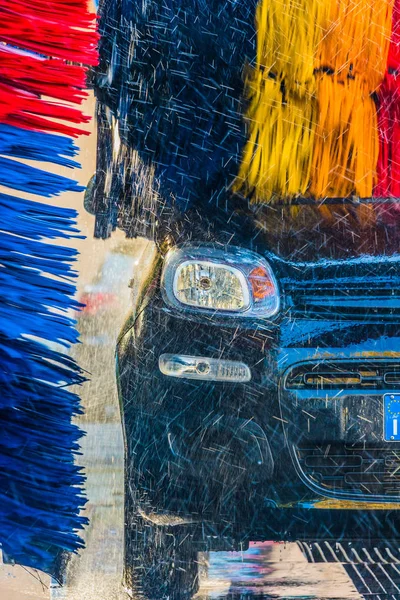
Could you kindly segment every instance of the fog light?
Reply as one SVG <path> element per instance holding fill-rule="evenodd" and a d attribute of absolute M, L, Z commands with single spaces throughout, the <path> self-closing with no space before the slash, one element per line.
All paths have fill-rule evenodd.
<path fill-rule="evenodd" d="M 215 381 L 240 382 L 248 382 L 251 378 L 251 373 L 249 367 L 242 362 L 203 357 L 169 354 L 162 354 L 159 359 L 159 366 L 160 370 L 164 375 L 181 378 L 202 380 Z"/>

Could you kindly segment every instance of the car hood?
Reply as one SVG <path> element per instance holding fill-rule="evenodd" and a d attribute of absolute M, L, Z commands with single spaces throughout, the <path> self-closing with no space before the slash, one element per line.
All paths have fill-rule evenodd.
<path fill-rule="evenodd" d="M 312 263 L 353 259 L 360 257 L 365 262 L 367 257 L 379 257 L 382 263 L 386 257 L 393 257 L 400 252 L 400 203 L 384 204 L 363 204 L 351 202 L 347 203 L 313 206 L 275 206 L 263 205 L 254 209 L 253 215 L 258 241 L 278 257 L 292 263 Z"/>
<path fill-rule="evenodd" d="M 272 265 L 278 279 L 286 307 L 292 316 L 315 319 L 327 318 L 331 319 L 334 314 L 341 319 L 391 321 L 399 321 L 400 313 L 400 205 L 390 204 L 369 205 L 353 203 L 320 207 L 305 206 L 293 207 L 264 207 L 256 212 L 257 237 L 262 238 L 263 253 Z"/>
<path fill-rule="evenodd" d="M 239 197 L 236 203 L 218 211 L 198 211 L 186 216 L 186 223 L 189 233 L 182 241 L 197 240 L 221 246 L 225 244 L 248 248 L 263 256 L 269 261 L 277 279 L 281 297 L 281 314 L 288 314 L 290 318 L 350 320 L 368 320 L 399 323 L 400 317 L 400 202 L 383 202 L 329 201 L 318 206 L 311 203 L 300 205 L 252 204 Z"/>

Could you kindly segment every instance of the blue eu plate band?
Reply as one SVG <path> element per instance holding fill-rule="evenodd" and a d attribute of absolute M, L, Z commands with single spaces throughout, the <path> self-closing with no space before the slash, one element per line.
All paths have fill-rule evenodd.
<path fill-rule="evenodd" d="M 389 442 L 400 441 L 400 393 L 396 394 L 388 394 L 384 395 L 384 440 Z"/>

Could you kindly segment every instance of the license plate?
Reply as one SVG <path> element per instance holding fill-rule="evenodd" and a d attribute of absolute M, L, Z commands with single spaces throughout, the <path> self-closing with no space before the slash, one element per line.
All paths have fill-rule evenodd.
<path fill-rule="evenodd" d="M 384 397 L 384 440 L 389 442 L 400 441 L 400 394 L 386 394 Z"/>

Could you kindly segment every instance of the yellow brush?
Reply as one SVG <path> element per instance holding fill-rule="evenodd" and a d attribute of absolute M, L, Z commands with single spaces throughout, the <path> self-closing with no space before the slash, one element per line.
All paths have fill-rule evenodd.
<path fill-rule="evenodd" d="M 247 117 L 249 135 L 234 189 L 252 197 L 254 201 L 265 202 L 277 197 L 290 198 L 297 195 L 311 194 L 317 198 L 332 196 L 344 197 L 354 193 L 364 197 L 372 196 L 378 153 L 378 138 L 376 109 L 371 95 L 378 89 L 385 72 L 390 37 L 393 0 L 290 0 L 286 2 L 275 0 L 261 0 L 256 12 L 257 40 L 256 64 L 247 78 L 247 88 L 250 101 Z"/>
<path fill-rule="evenodd" d="M 244 151 L 242 163 L 233 188 L 246 194 L 252 193 L 255 201 L 267 201 L 274 195 L 289 196 L 306 192 L 310 178 L 313 141 L 317 112 L 315 78 L 313 74 L 318 45 L 322 35 L 322 14 L 325 4 L 325 0 L 289 0 L 285 2 L 274 0 L 261 0 L 256 12 L 257 37 L 257 53 L 255 66 L 248 78 L 247 85 L 250 102 L 248 114 L 249 139 Z"/>

